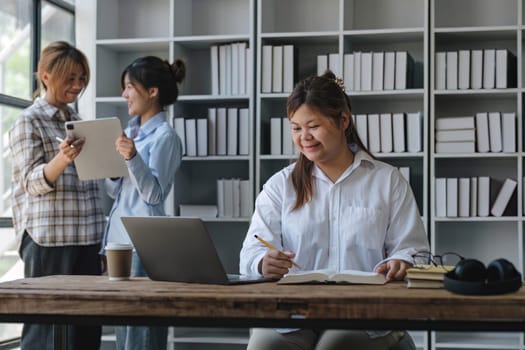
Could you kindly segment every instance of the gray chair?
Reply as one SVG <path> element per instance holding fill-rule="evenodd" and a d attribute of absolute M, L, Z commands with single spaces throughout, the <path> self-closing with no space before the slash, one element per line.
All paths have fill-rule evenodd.
<path fill-rule="evenodd" d="M 405 332 L 405 333 L 401 338 L 398 343 L 391 347 L 390 348 L 389 350 L 416 350 L 416 347 L 414 342 L 412 338 L 408 332 Z"/>

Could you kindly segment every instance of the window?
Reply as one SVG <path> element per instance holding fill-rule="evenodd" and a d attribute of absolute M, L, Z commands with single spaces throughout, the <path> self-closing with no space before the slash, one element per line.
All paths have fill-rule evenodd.
<path fill-rule="evenodd" d="M 0 237 L 0 281 L 4 281 L 23 277 L 23 265 L 18 256 L 11 216 L 12 193 L 11 188 L 11 159 L 8 146 L 8 133 L 22 109 L 30 105 L 36 84 L 33 74 L 36 70 L 40 50 L 52 41 L 62 40 L 74 43 L 75 33 L 74 0 L 1 0 L 0 13 L 0 164 Z M 20 337 L 21 332 L 21 324 L 7 324 L 1 323 L 0 328 L 0 348 L 3 341 Z"/>

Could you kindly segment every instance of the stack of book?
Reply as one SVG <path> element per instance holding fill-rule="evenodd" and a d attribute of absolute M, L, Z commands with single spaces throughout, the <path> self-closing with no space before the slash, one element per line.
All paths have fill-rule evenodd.
<path fill-rule="evenodd" d="M 418 265 L 417 267 L 413 267 L 408 269 L 406 274 L 407 288 L 443 288 L 444 276 L 446 272 L 450 271 L 455 267 L 451 266 L 445 266 L 423 265 Z"/>

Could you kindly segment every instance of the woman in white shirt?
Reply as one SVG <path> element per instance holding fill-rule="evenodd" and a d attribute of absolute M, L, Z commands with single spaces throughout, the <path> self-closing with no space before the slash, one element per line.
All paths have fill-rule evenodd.
<path fill-rule="evenodd" d="M 351 117 L 351 106 L 341 81 L 328 71 L 322 76 L 308 78 L 298 83 L 287 101 L 287 112 L 295 145 L 300 152 L 297 162 L 274 174 L 264 186 L 256 201 L 254 214 L 240 254 L 240 272 L 244 274 L 256 274 L 279 279 L 291 269 L 293 260 L 303 270 L 329 269 L 337 271 L 349 269 L 384 273 L 388 280 L 402 280 L 413 261 L 412 254 L 429 249 L 424 227 L 410 186 L 396 168 L 375 159 L 366 149 L 359 137 Z M 403 337 L 404 332 L 253 329 L 248 349 L 388 349 Z M 253 236 L 259 236 L 279 249 L 269 250 Z"/>

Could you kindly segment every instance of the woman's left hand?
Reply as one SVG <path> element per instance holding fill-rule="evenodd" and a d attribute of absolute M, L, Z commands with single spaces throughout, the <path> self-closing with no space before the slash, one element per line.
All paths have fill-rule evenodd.
<path fill-rule="evenodd" d="M 403 260 L 394 259 L 380 265 L 376 268 L 376 272 L 386 275 L 387 280 L 403 280 L 406 274 L 406 270 L 413 265 Z"/>
<path fill-rule="evenodd" d="M 131 138 L 129 138 L 124 134 L 123 134 L 115 141 L 116 150 L 123 156 L 125 160 L 129 160 L 133 158 L 136 154 L 137 153 L 134 142 Z"/>

